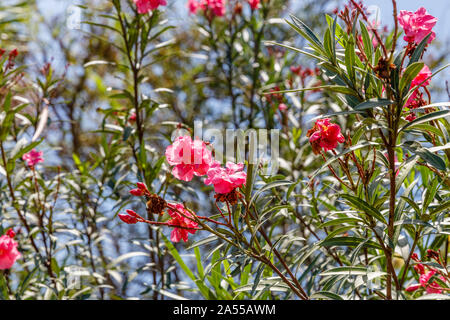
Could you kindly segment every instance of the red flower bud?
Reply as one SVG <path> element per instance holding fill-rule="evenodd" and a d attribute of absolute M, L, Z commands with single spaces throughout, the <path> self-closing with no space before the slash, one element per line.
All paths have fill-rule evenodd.
<path fill-rule="evenodd" d="M 14 238 L 16 234 L 11 228 L 7 230 L 6 235 L 11 238 Z"/>
<path fill-rule="evenodd" d="M 142 196 L 144 195 L 144 191 L 140 189 L 133 189 L 128 192 L 134 196 Z"/>
<path fill-rule="evenodd" d="M 148 192 L 148 190 L 145 184 L 141 182 L 139 182 L 135 185 L 137 185 L 138 189 L 140 189 L 140 190 Z"/>
<path fill-rule="evenodd" d="M 132 216 L 123 214 L 120 214 L 118 215 L 120 219 L 124 222 L 128 224 L 136 224 L 137 222 L 137 218 Z"/>
<path fill-rule="evenodd" d="M 135 211 L 128 209 L 126 211 L 128 215 L 133 216 L 131 217 L 135 217 L 139 216 Z"/>

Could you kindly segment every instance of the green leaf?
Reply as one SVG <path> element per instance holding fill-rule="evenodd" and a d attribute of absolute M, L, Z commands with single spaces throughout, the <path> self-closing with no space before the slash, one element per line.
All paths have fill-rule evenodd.
<path fill-rule="evenodd" d="M 370 99 L 370 100 L 363 102 L 356 106 L 354 109 L 360 111 L 358 110 L 362 110 L 371 109 L 377 107 L 390 105 L 394 103 L 394 102 L 388 99 Z"/>
<path fill-rule="evenodd" d="M 334 20 L 330 15 L 326 14 L 326 19 L 329 27 L 331 27 L 335 34 L 334 37 L 338 42 L 339 43 L 344 47 L 346 45 L 344 45 L 348 38 L 348 36 L 347 34 L 337 22 L 337 16 Z"/>
<path fill-rule="evenodd" d="M 316 292 L 309 297 L 312 299 L 319 299 L 336 300 L 344 300 L 343 298 L 336 294 L 328 291 L 318 291 L 320 292 Z"/>
<path fill-rule="evenodd" d="M 430 213 L 431 215 L 435 215 L 443 211 L 448 210 L 450 209 L 450 200 L 439 205 L 432 210 L 431 211 Z"/>
<path fill-rule="evenodd" d="M 417 124 L 419 124 L 443 118 L 449 115 L 450 115 L 450 110 L 443 110 L 434 112 L 427 114 L 412 121 L 408 123 L 399 130 L 399 132 L 400 132 Z"/>
<path fill-rule="evenodd" d="M 356 80 L 354 64 L 355 65 L 356 56 L 355 49 L 355 45 L 353 36 L 350 36 L 350 37 L 346 44 L 345 49 L 345 63 L 347 71 L 347 73 L 353 84 Z"/>
<path fill-rule="evenodd" d="M 9 300 L 8 288 L 7 287 L 6 279 L 5 279 L 3 274 L 0 274 L 0 296 L 1 300 Z"/>
<path fill-rule="evenodd" d="M 431 152 L 425 148 L 421 148 L 421 149 L 416 150 L 416 154 L 420 156 L 421 158 L 434 167 L 438 169 L 443 171 L 446 170 L 446 165 L 444 160 L 439 156 Z"/>
<path fill-rule="evenodd" d="M 411 128 L 407 129 L 408 132 L 416 130 L 426 134 L 428 134 L 432 133 L 438 136 L 443 137 L 444 137 L 442 131 L 435 127 L 431 125 L 425 124 L 419 124 L 415 125 Z"/>
<path fill-rule="evenodd" d="M 167 238 L 167 237 L 162 234 L 160 235 L 163 239 L 169 252 L 176 261 L 181 268 L 190 279 L 195 282 L 202 294 L 205 298 L 212 299 L 213 295 L 210 289 L 204 284 L 202 280 L 196 278 L 194 274 L 190 269 L 185 263 L 174 246 Z"/>
<path fill-rule="evenodd" d="M 360 22 L 360 26 L 362 37 L 364 49 L 364 51 L 369 61 L 372 61 L 373 47 L 372 41 L 370 38 L 370 36 L 368 31 L 365 25 L 361 20 Z"/>
<path fill-rule="evenodd" d="M 202 278 L 203 279 L 205 275 L 204 274 L 204 269 L 202 264 L 201 255 L 200 251 L 198 247 L 197 246 L 194 250 L 195 255 L 197 264 L 197 268 L 200 278 Z"/>
<path fill-rule="evenodd" d="M 432 34 L 431 31 L 419 44 L 415 49 L 411 57 L 408 65 L 410 65 L 418 61 L 421 57 L 424 51 L 424 50 L 428 43 L 428 40 Z"/>
<path fill-rule="evenodd" d="M 270 189 L 282 186 L 285 186 L 293 184 L 293 182 L 291 181 L 286 180 L 282 180 L 280 181 L 274 181 L 269 183 L 265 185 L 257 191 L 255 193 L 252 197 L 249 203 L 249 208 L 253 202 L 264 192 Z"/>
<path fill-rule="evenodd" d="M 347 247 L 357 246 L 362 242 L 366 242 L 364 246 L 364 247 L 368 247 L 378 249 L 382 249 L 380 245 L 377 243 L 370 240 L 364 239 L 366 238 L 352 237 L 336 237 L 334 238 L 325 240 L 320 243 L 321 246 L 327 246 L 325 247 L 336 246 L 349 246 Z"/>
<path fill-rule="evenodd" d="M 334 219 L 321 224 L 319 227 L 321 229 L 326 227 L 338 225 L 340 226 L 345 223 L 356 224 L 363 222 L 361 219 L 355 218 L 336 218 L 338 219 Z"/>
<path fill-rule="evenodd" d="M 354 90 L 345 86 L 335 85 L 322 85 L 324 86 L 310 87 L 304 88 L 294 89 L 275 91 L 271 91 L 263 92 L 263 94 L 285 93 L 291 93 L 309 91 L 313 90 L 324 89 L 335 92 L 345 94 L 351 95 L 357 97 L 358 95 Z"/>
<path fill-rule="evenodd" d="M 414 153 L 420 157 L 428 163 L 434 167 L 440 170 L 445 170 L 446 168 L 445 161 L 439 156 L 431 152 L 427 149 L 425 148 L 419 143 L 415 141 L 407 141 L 402 144 L 404 148 Z"/>
<path fill-rule="evenodd" d="M 320 276 L 341 275 L 366 275 L 367 273 L 367 268 L 363 267 L 349 266 L 345 266 L 343 267 L 337 267 L 330 269 L 329 269 L 324 272 L 320 273 Z"/>
<path fill-rule="evenodd" d="M 398 192 L 404 181 L 411 171 L 417 162 L 418 160 L 418 156 L 412 156 L 414 157 L 409 157 L 400 168 L 396 177 L 396 192 Z"/>
<path fill-rule="evenodd" d="M 323 40 L 325 50 L 328 55 L 328 58 L 331 60 L 335 59 L 334 58 L 333 50 L 332 46 L 332 42 L 330 29 L 326 29 L 324 36 L 324 42 Z"/>
<path fill-rule="evenodd" d="M 401 77 L 399 89 L 402 93 L 406 86 L 409 91 L 409 87 L 413 79 L 417 76 L 424 66 L 424 62 L 415 62 L 408 66 Z"/>
<path fill-rule="evenodd" d="M 295 27 L 294 29 L 298 32 L 305 38 L 314 46 L 323 51 L 323 45 L 319 39 L 309 27 L 299 19 L 293 15 L 289 15 L 294 23 Z M 286 21 L 292 26 L 292 25 L 287 19 Z"/>
<path fill-rule="evenodd" d="M 275 45 L 283 47 L 297 52 L 305 55 L 323 62 L 328 61 L 323 57 L 319 56 L 307 51 L 302 50 L 288 45 L 272 41 L 265 41 L 264 43 L 267 45 L 271 46 Z"/>
<path fill-rule="evenodd" d="M 212 242 L 217 240 L 219 238 L 215 235 L 212 235 L 210 236 L 195 242 L 186 249 L 188 250 L 204 245 Z"/>
<path fill-rule="evenodd" d="M 375 208 L 374 207 L 363 200 L 354 196 L 352 196 L 348 194 L 344 194 L 340 195 L 340 197 L 345 199 L 351 203 L 356 209 L 360 209 L 368 215 L 373 217 L 378 220 L 384 224 L 387 224 L 385 219 L 381 213 Z"/>
<path fill-rule="evenodd" d="M 39 270 L 39 266 L 37 266 L 31 271 L 33 272 L 29 272 L 21 284 L 20 284 L 17 295 L 18 297 L 22 297 L 26 290 L 29 286 L 34 276 L 37 272 Z"/>

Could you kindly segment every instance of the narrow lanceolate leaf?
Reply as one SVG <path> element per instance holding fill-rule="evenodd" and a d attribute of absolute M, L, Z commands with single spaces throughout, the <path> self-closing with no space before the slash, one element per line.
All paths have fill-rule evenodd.
<path fill-rule="evenodd" d="M 420 157 L 428 163 L 434 167 L 440 170 L 445 170 L 446 168 L 445 161 L 439 156 L 438 155 L 431 152 L 426 148 L 424 147 L 419 143 L 415 141 L 405 141 L 402 146 L 406 149 L 412 152 Z"/>
<path fill-rule="evenodd" d="M 311 299 L 319 299 L 336 300 L 343 300 L 343 298 L 336 294 L 328 291 L 321 291 L 315 293 L 310 296 Z"/>
<path fill-rule="evenodd" d="M 39 120 L 36 131 L 35 132 L 31 140 L 32 141 L 36 141 L 44 129 L 47 123 L 49 111 L 49 107 L 48 104 L 45 104 L 45 105 L 39 116 Z"/>
<path fill-rule="evenodd" d="M 364 247 L 368 247 L 378 249 L 382 249 L 380 245 L 374 241 L 368 240 L 364 238 L 354 237 L 336 237 L 334 238 L 325 240 L 320 243 L 321 246 L 329 247 L 332 246 L 342 246 L 355 247 L 362 243 L 362 241 L 366 243 L 362 246 Z"/>
<path fill-rule="evenodd" d="M 334 60 L 334 56 L 333 51 L 332 42 L 330 29 L 327 29 L 324 35 L 324 39 L 323 44 L 324 42 L 324 48 L 330 60 Z"/>
<path fill-rule="evenodd" d="M 296 28 L 294 29 L 297 31 L 304 37 L 313 45 L 323 50 L 323 45 L 319 39 L 309 27 L 299 19 L 293 15 L 290 15 L 291 18 Z M 290 24 L 288 20 L 287 22 Z"/>
<path fill-rule="evenodd" d="M 365 25 L 361 20 L 360 23 L 360 24 L 362 36 L 363 41 L 364 51 L 366 55 L 370 62 L 372 59 L 373 49 L 373 45 L 369 34 L 367 29 Z"/>
<path fill-rule="evenodd" d="M 305 55 L 318 60 L 323 61 L 327 61 L 324 57 L 318 56 L 310 52 L 302 50 L 298 48 L 290 46 L 286 44 L 280 43 L 273 41 L 265 41 L 264 44 L 270 46 L 277 45 L 285 48 Z"/>
<path fill-rule="evenodd" d="M 353 36 L 350 36 L 350 37 L 346 44 L 345 51 L 345 63 L 347 71 L 347 73 L 352 82 L 356 81 L 355 73 L 355 69 L 354 67 L 356 58 L 354 41 Z"/>
<path fill-rule="evenodd" d="M 394 103 L 394 102 L 388 99 L 373 99 L 363 102 L 355 107 L 354 109 L 359 111 L 360 110 L 372 109 L 372 108 L 390 105 Z"/>
<path fill-rule="evenodd" d="M 378 220 L 384 224 L 386 224 L 386 221 L 382 214 L 375 208 L 374 207 L 363 200 L 354 196 L 346 194 L 342 194 L 340 197 L 344 198 L 346 200 L 351 203 L 354 208 L 359 209 L 366 213 L 368 215 Z"/>
<path fill-rule="evenodd" d="M 407 85 L 409 90 L 409 86 L 414 78 L 417 76 L 422 69 L 425 63 L 421 62 L 415 62 L 408 66 L 403 74 L 403 75 L 400 81 L 400 84 L 399 89 L 401 93 Z"/>
<path fill-rule="evenodd" d="M 417 150 L 416 149 L 416 154 L 420 156 L 421 158 L 434 167 L 440 170 L 446 170 L 446 165 L 444 160 L 439 156 L 431 152 L 425 148 L 421 148 Z"/>
<path fill-rule="evenodd" d="M 414 111 L 423 110 L 428 109 L 426 108 L 443 107 L 450 107 L 450 101 L 446 101 L 448 102 L 439 102 L 430 104 L 414 109 Z"/>
<path fill-rule="evenodd" d="M 424 50 L 432 33 L 430 32 L 419 44 L 416 48 L 411 56 L 408 66 L 420 60 L 420 56 L 421 57 Z"/>
<path fill-rule="evenodd" d="M 397 175 L 396 176 L 396 192 L 398 192 L 404 181 L 411 171 L 417 162 L 419 157 L 417 155 L 412 157 L 411 157 L 403 164 L 399 170 Z"/>
<path fill-rule="evenodd" d="M 320 274 L 321 276 L 340 275 L 366 275 L 367 273 L 367 268 L 363 267 L 351 266 L 346 266 L 344 267 L 336 267 L 325 271 Z"/>
<path fill-rule="evenodd" d="M 450 210 L 450 200 L 448 201 L 447 201 L 442 204 L 441 204 L 433 209 L 430 213 L 433 215 L 437 214 L 446 210 Z"/>
<path fill-rule="evenodd" d="M 336 85 L 322 85 L 324 86 L 310 87 L 304 88 L 294 89 L 275 91 L 271 91 L 263 92 L 263 94 L 287 93 L 293 93 L 306 91 L 317 90 L 323 90 L 321 89 L 332 91 L 338 93 L 346 94 L 356 96 L 358 96 L 357 92 L 356 92 L 352 89 L 344 86 Z"/>
<path fill-rule="evenodd" d="M 399 131 L 400 132 L 417 124 L 425 123 L 434 120 L 440 119 L 450 115 L 450 110 L 440 110 L 442 111 L 438 111 L 430 113 L 429 113 L 410 122 L 401 128 Z"/>
<path fill-rule="evenodd" d="M 168 250 L 172 256 L 177 262 L 178 264 L 188 277 L 195 282 L 197 286 L 205 298 L 206 297 L 211 297 L 212 295 L 209 288 L 200 280 L 196 278 L 196 277 L 189 267 L 187 266 L 182 258 L 172 243 L 163 235 L 162 236 L 162 237 L 166 245 Z"/>

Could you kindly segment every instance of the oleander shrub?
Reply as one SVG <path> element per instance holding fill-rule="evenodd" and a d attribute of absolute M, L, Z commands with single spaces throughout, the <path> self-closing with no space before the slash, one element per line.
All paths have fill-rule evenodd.
<path fill-rule="evenodd" d="M 435 19 L 423 6 L 415 11 L 403 10 L 392 0 L 393 19 L 392 28 L 373 18 L 364 3 L 351 0 L 332 11 L 326 1 L 236 0 L 102 0 L 65 8 L 66 15 L 47 13 L 48 5 L 38 0 L 27 2 L 12 1 L 2 8 L 10 18 L 0 17 L 0 215 L 0 298 L 5 299 L 195 299 L 404 300 L 449 298 L 450 180 L 449 103 L 447 53 L 439 51 Z"/>

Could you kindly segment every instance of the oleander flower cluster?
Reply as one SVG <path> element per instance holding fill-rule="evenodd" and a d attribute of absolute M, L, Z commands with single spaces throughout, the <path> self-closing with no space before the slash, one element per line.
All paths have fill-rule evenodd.
<path fill-rule="evenodd" d="M 237 190 L 245 184 L 247 175 L 243 170 L 245 164 L 239 163 L 227 162 L 224 167 L 217 161 L 213 159 L 212 152 L 208 148 L 204 141 L 197 139 L 192 140 L 191 136 L 180 136 L 175 139 L 173 143 L 166 148 L 165 154 L 167 162 L 172 168 L 171 172 L 176 179 L 187 182 L 191 181 L 196 176 L 207 176 L 204 180 L 205 185 L 212 185 L 216 194 L 216 201 L 225 202 L 229 205 L 234 205 L 242 196 Z M 147 220 L 132 210 L 127 209 L 125 214 L 118 214 L 119 218 L 124 222 L 128 224 L 135 224 L 139 222 L 169 226 L 173 229 L 171 233 L 171 241 L 176 242 L 182 240 L 186 242 L 189 234 L 195 234 L 198 229 L 198 219 L 204 219 L 210 222 L 216 222 L 206 217 L 200 217 L 180 203 L 168 203 L 156 194 L 150 192 L 144 183 L 138 182 L 136 188 L 129 191 L 130 194 L 137 197 L 145 197 L 147 202 L 146 207 L 148 213 L 162 215 L 166 209 L 170 219 L 166 222 L 158 222 Z"/>
<path fill-rule="evenodd" d="M 431 43 L 435 38 L 435 32 L 431 30 L 436 24 L 437 20 L 434 16 L 430 15 L 424 7 L 420 7 L 416 12 L 401 10 L 398 16 L 398 20 L 401 26 L 403 27 L 405 35 L 404 34 L 404 39 L 406 42 L 418 45 L 425 37 L 431 33 L 428 43 Z"/>
<path fill-rule="evenodd" d="M 8 229 L 5 235 L 0 236 L 0 270 L 10 269 L 13 266 L 17 259 L 21 257 L 21 253 L 17 250 L 18 244 L 14 239 L 16 233 L 12 229 Z"/>

